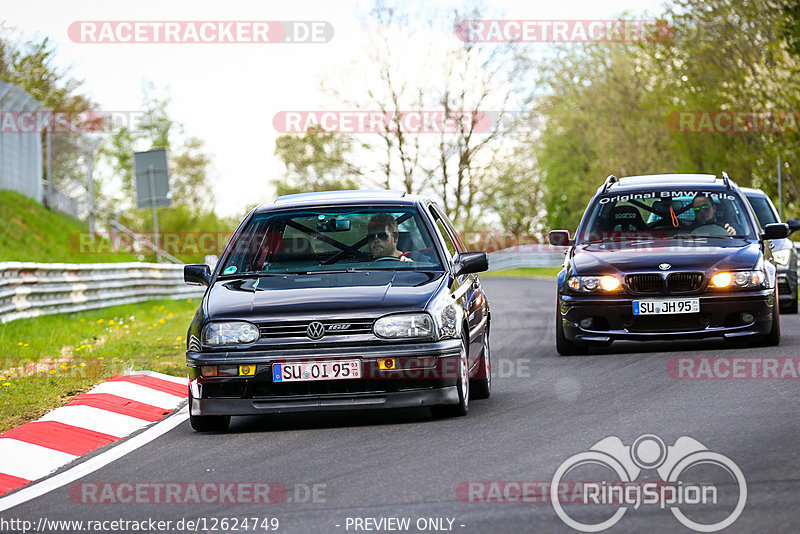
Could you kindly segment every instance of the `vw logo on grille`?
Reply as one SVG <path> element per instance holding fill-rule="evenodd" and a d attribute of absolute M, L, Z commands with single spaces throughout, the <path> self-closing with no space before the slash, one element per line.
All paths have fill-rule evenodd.
<path fill-rule="evenodd" d="M 309 324 L 306 330 L 307 335 L 310 339 L 314 340 L 318 340 L 322 338 L 325 334 L 325 330 L 324 326 L 321 322 L 315 321 Z"/>
<path fill-rule="evenodd" d="M 671 267 L 672 266 L 668 263 L 662 263 L 657 267 L 662 270 L 669 270 Z"/>

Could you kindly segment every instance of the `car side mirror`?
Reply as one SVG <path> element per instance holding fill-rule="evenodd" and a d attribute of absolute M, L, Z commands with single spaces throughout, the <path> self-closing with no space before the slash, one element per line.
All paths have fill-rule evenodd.
<path fill-rule="evenodd" d="M 800 230 L 800 220 L 787 220 L 786 223 L 788 225 L 790 234 L 798 230 Z"/>
<path fill-rule="evenodd" d="M 548 239 L 551 245 L 558 246 L 569 246 L 571 243 L 570 234 L 568 230 L 551 230 L 548 234 Z"/>
<path fill-rule="evenodd" d="M 184 266 L 184 280 L 186 284 L 195 285 L 207 286 L 210 284 L 211 276 L 211 271 L 209 266 L 204 264 L 192 264 Z"/>
<path fill-rule="evenodd" d="M 761 240 L 781 239 L 789 237 L 790 231 L 790 226 L 786 223 L 772 223 L 768 224 L 764 227 L 764 231 L 761 236 Z"/>
<path fill-rule="evenodd" d="M 488 270 L 488 258 L 486 252 L 469 252 L 459 254 L 456 258 L 454 272 L 455 276 L 459 276 L 465 274 L 483 272 Z"/>

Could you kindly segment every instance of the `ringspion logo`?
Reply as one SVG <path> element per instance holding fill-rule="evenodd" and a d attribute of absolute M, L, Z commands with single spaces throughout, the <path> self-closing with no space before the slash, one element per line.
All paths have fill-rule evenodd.
<path fill-rule="evenodd" d="M 628 510 L 637 510 L 642 504 L 659 505 L 661 509 L 667 508 L 682 525 L 699 532 L 717 532 L 733 524 L 743 511 L 747 498 L 747 484 L 741 469 L 728 457 L 711 451 L 696 439 L 680 436 L 672 446 L 666 446 L 662 439 L 652 434 L 645 434 L 637 438 L 631 446 L 625 446 L 620 438 L 612 436 L 599 441 L 586 451 L 573 455 L 562 463 L 555 472 L 550 487 L 550 501 L 556 513 L 565 524 L 580 532 L 598 532 L 610 528 L 620 521 Z M 610 517 L 602 521 L 579 520 L 567 512 L 559 496 L 559 489 L 570 473 L 587 466 L 601 467 L 609 471 L 612 478 L 590 483 L 583 482 L 582 504 L 619 505 Z M 723 491 L 731 486 L 726 479 L 726 485 L 693 483 L 691 476 L 699 466 L 717 469 L 736 484 L 735 504 L 727 507 L 720 502 Z M 699 505 L 705 508 L 712 506 L 731 511 L 721 519 L 713 523 L 702 523 L 691 518 L 685 511 Z M 660 480 L 632 484 L 644 471 L 655 470 Z"/>

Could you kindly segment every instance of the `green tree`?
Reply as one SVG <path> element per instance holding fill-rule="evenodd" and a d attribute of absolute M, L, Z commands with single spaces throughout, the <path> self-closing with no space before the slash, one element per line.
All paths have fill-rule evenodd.
<path fill-rule="evenodd" d="M 742 111 L 797 110 L 800 103 L 800 82 L 797 77 L 800 65 L 797 44 L 797 1 L 734 2 L 727 0 L 677 0 L 665 15 L 674 30 L 673 38 L 650 51 L 661 82 L 671 96 L 673 108 L 677 110 Z M 784 172 L 787 196 L 784 200 L 796 212 L 800 195 L 797 182 L 800 165 L 800 141 L 796 133 L 785 134 L 757 131 L 752 133 L 691 133 L 675 135 L 675 146 L 684 163 L 684 168 L 718 174 L 724 169 L 740 184 L 761 187 L 774 197 L 776 193 L 776 160 L 779 153 L 787 163 Z"/>
<path fill-rule="evenodd" d="M 541 135 L 530 137 L 530 145 L 536 157 L 544 191 L 543 200 L 547 214 L 546 223 L 551 228 L 575 229 L 590 197 L 609 174 L 620 176 L 640 174 L 675 172 L 678 161 L 670 149 L 671 138 L 666 122 L 668 96 L 658 85 L 648 57 L 636 46 L 617 43 L 597 43 L 578 49 L 562 49 L 555 59 L 550 58 L 541 69 L 541 80 L 550 93 L 539 100 L 539 108 L 546 121 Z"/>
<path fill-rule="evenodd" d="M 103 146 L 101 153 L 112 170 L 114 175 L 120 178 L 121 186 L 127 204 L 132 206 L 135 198 L 135 185 L 133 152 L 161 148 L 167 148 L 172 203 L 176 205 L 188 205 L 191 209 L 203 212 L 213 211 L 213 202 L 207 169 L 212 161 L 205 151 L 204 143 L 199 137 L 183 137 L 184 126 L 170 116 L 169 112 L 170 98 L 156 96 L 152 84 L 145 84 L 143 91 L 143 105 L 145 119 L 137 132 L 124 127 L 113 133 Z"/>
<path fill-rule="evenodd" d="M 326 132 L 318 126 L 309 128 L 305 134 L 301 135 L 288 134 L 279 136 L 276 141 L 274 154 L 283 162 L 285 169 L 284 177 L 270 180 L 278 195 L 282 195 L 312 191 L 358 189 L 358 180 L 362 172 L 349 162 L 349 158 L 352 142 L 349 138 L 338 133 Z"/>
<path fill-rule="evenodd" d="M 204 253 L 219 254 L 216 246 L 213 251 L 203 250 L 192 244 L 192 237 L 199 233 L 226 234 L 233 231 L 238 221 L 216 216 L 208 171 L 211 161 L 202 139 L 192 136 L 184 137 L 184 127 L 169 114 L 171 99 L 167 96 L 159 96 L 153 85 L 148 83 L 143 86 L 143 108 L 145 112 L 144 122 L 136 132 L 124 127 L 113 133 L 102 147 L 102 156 L 113 174 L 119 178 L 123 197 L 118 202 L 109 204 L 110 213 L 120 214 L 120 222 L 133 231 L 149 233 L 153 231 L 153 221 L 150 209 L 135 209 L 134 152 L 162 148 L 167 148 L 170 182 L 171 206 L 158 208 L 159 231 L 173 241 L 166 251 L 187 262 L 202 262 Z M 144 259 L 152 260 L 155 256 L 147 254 Z"/>
<path fill-rule="evenodd" d="M 68 70 L 58 68 L 55 64 L 56 51 L 48 38 L 19 42 L 16 33 L 6 27 L 0 26 L 0 79 L 13 84 L 28 92 L 46 109 L 56 112 L 76 114 L 97 109 L 96 105 L 87 97 L 79 93 L 84 82 L 70 77 Z M 75 197 L 83 197 L 87 192 L 86 175 L 86 151 L 90 142 L 85 136 L 78 134 L 59 133 L 51 135 L 53 184 L 69 195 Z"/>

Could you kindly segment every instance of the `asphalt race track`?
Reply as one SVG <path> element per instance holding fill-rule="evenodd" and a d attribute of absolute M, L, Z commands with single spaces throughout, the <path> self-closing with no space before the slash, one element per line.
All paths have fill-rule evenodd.
<path fill-rule="evenodd" d="M 196 531 L 173 527 L 178 520 L 203 520 L 197 532 L 268 532 L 240 522 L 244 518 L 278 518 L 280 533 L 392 532 L 527 533 L 574 532 L 540 496 L 524 502 L 469 502 L 479 498 L 463 488 L 513 488 L 509 481 L 550 482 L 563 461 L 614 435 L 629 447 L 640 435 L 655 434 L 668 446 L 684 435 L 734 462 L 746 478 L 747 494 L 743 512 L 725 532 L 797 532 L 800 524 L 800 379 L 678 379 L 667 372 L 670 358 L 701 357 L 752 358 L 800 357 L 800 316 L 782 316 L 783 341 L 778 348 L 755 349 L 714 340 L 687 342 L 619 343 L 586 356 L 557 357 L 554 346 L 555 289 L 553 280 L 484 279 L 492 310 L 493 397 L 472 403 L 468 417 L 433 420 L 426 409 L 385 412 L 234 418 L 228 434 L 196 434 L 185 421 L 161 437 L 76 482 L 1 513 L 0 519 L 51 520 L 172 520 L 171 532 Z M 81 491 L 129 483 L 281 483 L 287 490 L 285 500 L 277 504 L 140 502 L 104 504 L 82 503 Z M 739 491 L 733 477 L 715 466 L 701 465 L 681 480 L 714 481 L 719 491 L 720 504 L 696 505 L 685 514 L 700 523 L 718 522 L 732 511 Z M 637 509 L 631 506 L 609 532 L 693 532 L 659 504 L 643 504 Z M 617 505 L 564 504 L 574 517 L 596 523 L 611 516 Z M 655 469 L 643 469 L 636 481 L 660 481 Z M 578 472 L 573 480 L 598 480 L 599 473 Z M 107 522 L 101 533 L 131 531 Z M 215 523 L 212 518 L 239 519 L 239 525 Z M 404 530 L 388 518 L 409 519 L 409 527 Z M 50 528 L 51 533 L 76 531 Z M 2 532 L 22 532 L 5 527 Z"/>

